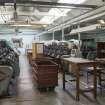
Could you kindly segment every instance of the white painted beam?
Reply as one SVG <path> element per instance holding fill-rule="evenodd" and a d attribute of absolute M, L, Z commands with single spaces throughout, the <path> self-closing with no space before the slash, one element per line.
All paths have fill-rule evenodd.
<path fill-rule="evenodd" d="M 97 29 L 98 26 L 100 26 L 100 24 L 96 24 L 92 25 L 80 28 L 77 29 L 73 29 L 70 33 L 70 35 L 81 33 L 85 32 L 89 32 Z"/>
<path fill-rule="evenodd" d="M 36 8 L 34 12 L 27 12 L 17 11 L 18 16 L 19 15 L 30 16 L 35 16 L 33 15 L 40 16 L 54 16 L 59 14 L 52 15 L 54 14 L 49 14 L 49 12 L 41 12 L 38 10 Z M 13 15 L 14 11 L 9 12 L 11 11 L 2 11 L 4 12 L 0 12 L 0 15 Z M 64 16 L 63 14 L 62 16 Z"/>

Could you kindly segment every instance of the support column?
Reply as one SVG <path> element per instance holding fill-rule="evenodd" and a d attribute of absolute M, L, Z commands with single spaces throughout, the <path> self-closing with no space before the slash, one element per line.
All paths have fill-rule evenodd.
<path fill-rule="evenodd" d="M 64 28 L 62 28 L 62 40 L 64 40 Z"/>
<path fill-rule="evenodd" d="M 64 15 L 62 18 L 62 40 L 64 40 L 64 24 L 63 26 L 64 22 Z"/>
<path fill-rule="evenodd" d="M 78 33 L 78 42 L 79 40 L 78 51 L 79 57 L 83 56 L 81 54 L 81 35 L 82 34 Z M 80 28 L 80 25 L 78 25 L 78 28 Z"/>
<path fill-rule="evenodd" d="M 80 50 L 80 44 L 81 38 L 80 33 L 78 33 L 78 37 L 79 43 L 79 52 Z"/>
<path fill-rule="evenodd" d="M 53 30 L 53 40 L 55 40 L 55 32 Z"/>

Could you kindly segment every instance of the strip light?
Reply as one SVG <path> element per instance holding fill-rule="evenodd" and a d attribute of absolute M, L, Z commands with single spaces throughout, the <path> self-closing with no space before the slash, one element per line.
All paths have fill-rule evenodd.
<path fill-rule="evenodd" d="M 33 25 L 27 24 L 13 24 L 15 25 L 10 25 L 12 26 L 23 27 L 29 27 Z"/>

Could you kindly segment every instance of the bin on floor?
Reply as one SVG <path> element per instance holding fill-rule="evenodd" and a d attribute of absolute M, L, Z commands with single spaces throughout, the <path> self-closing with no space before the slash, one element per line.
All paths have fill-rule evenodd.
<path fill-rule="evenodd" d="M 58 65 L 55 63 L 49 60 L 45 60 L 37 59 L 38 60 L 34 61 L 33 68 L 33 72 L 34 78 L 37 84 L 37 87 L 40 88 L 45 88 L 54 87 L 58 85 Z"/>

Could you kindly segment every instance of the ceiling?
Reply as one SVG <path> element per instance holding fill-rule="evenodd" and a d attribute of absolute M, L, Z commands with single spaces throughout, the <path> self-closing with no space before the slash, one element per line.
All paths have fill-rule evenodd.
<path fill-rule="evenodd" d="M 12 26 L 11 27 L 13 28 L 14 26 L 15 28 L 20 27 L 28 27 L 34 30 L 39 30 L 43 31 L 47 27 L 49 27 L 53 25 L 59 24 L 63 22 L 83 14 L 86 12 L 90 11 L 96 8 L 95 7 L 96 6 L 100 6 L 104 4 L 104 2 L 102 2 L 102 0 L 16 0 L 16 6 L 13 4 L 15 3 L 10 3 L 10 1 L 9 0 L 1 0 L 0 2 L 3 1 L 3 2 L 5 1 L 5 5 L 2 6 L 1 4 L 0 9 L 0 22 L 1 26 L 8 27 Z M 42 2 L 47 2 L 47 5 L 43 5 L 45 4 Z M 65 6 L 62 6 L 63 3 L 66 3 Z M 71 5 L 71 6 L 68 4 L 77 4 L 75 5 Z M 41 2 L 38 5 L 37 1 Z M 51 4 L 49 4 L 49 2 L 54 2 Z M 89 7 L 89 5 L 92 5 L 93 7 Z M 53 3 L 59 3 L 55 5 Z M 15 0 L 10 0 L 13 1 Z M 32 1 L 32 3 L 30 2 Z M 16 8 L 14 8 L 15 6 Z M 62 4 L 59 4 L 60 3 Z"/>

